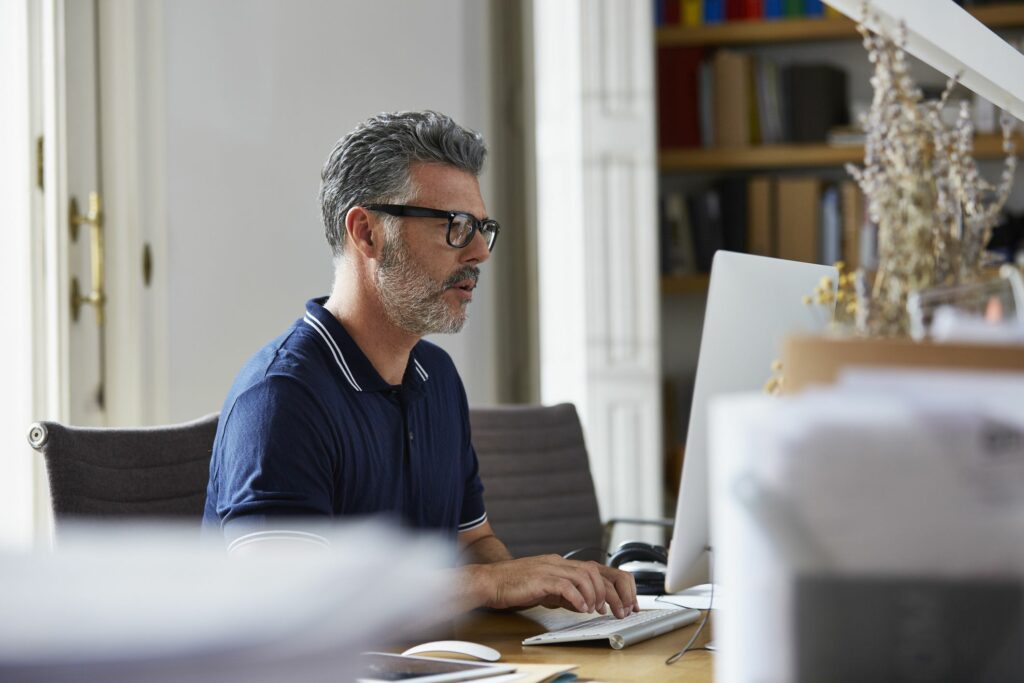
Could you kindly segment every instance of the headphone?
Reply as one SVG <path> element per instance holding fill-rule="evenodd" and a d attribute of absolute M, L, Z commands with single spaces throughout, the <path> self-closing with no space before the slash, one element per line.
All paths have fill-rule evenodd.
<path fill-rule="evenodd" d="M 640 542 L 627 542 L 620 545 L 613 553 L 608 562 L 609 566 L 617 568 L 624 564 L 635 561 L 660 563 L 667 566 L 667 552 L 664 547 Z M 638 595 L 659 595 L 664 593 L 665 572 L 654 570 L 634 570 L 630 572 L 636 581 Z"/>
<path fill-rule="evenodd" d="M 636 541 L 622 543 L 613 553 L 608 562 L 609 566 L 617 568 L 628 562 L 636 561 L 657 562 L 667 565 L 667 552 L 664 547 Z"/>

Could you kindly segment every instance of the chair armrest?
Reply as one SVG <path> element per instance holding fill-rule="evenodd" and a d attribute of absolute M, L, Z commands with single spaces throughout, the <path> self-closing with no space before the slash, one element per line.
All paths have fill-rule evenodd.
<path fill-rule="evenodd" d="M 618 524 L 629 524 L 647 526 L 657 526 L 668 529 L 672 528 L 674 524 L 674 519 L 668 518 L 648 519 L 623 517 L 625 518 L 613 518 L 606 521 L 603 526 L 602 543 L 602 548 L 607 552 L 614 528 Z"/>

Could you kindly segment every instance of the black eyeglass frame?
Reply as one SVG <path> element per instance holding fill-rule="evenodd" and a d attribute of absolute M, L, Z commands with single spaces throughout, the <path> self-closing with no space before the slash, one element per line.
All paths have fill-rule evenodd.
<path fill-rule="evenodd" d="M 490 219 L 480 220 L 471 214 L 464 212 L 448 211 L 417 206 L 390 204 L 368 204 L 364 208 L 385 213 L 398 217 L 439 218 L 447 219 L 447 225 L 446 240 L 449 246 L 458 249 L 464 248 L 469 245 L 477 231 L 487 242 L 487 228 L 493 236 L 488 243 L 488 252 L 492 251 L 500 230 L 500 225 L 496 220 Z M 467 217 L 472 228 L 461 245 L 452 241 L 452 230 L 455 219 L 460 216 Z"/>

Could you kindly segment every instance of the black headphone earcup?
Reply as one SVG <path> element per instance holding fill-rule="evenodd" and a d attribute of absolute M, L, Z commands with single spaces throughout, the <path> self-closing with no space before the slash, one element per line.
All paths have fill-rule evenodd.
<path fill-rule="evenodd" d="M 618 567 L 628 562 L 637 561 L 659 562 L 667 565 L 667 552 L 664 547 L 640 542 L 628 542 L 622 544 L 612 555 L 608 562 L 609 566 Z"/>

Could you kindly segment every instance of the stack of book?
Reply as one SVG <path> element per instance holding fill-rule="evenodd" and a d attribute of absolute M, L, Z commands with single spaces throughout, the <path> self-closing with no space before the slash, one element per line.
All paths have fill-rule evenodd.
<path fill-rule="evenodd" d="M 754 175 L 748 178 L 723 178 L 702 191 L 685 194 L 681 191 L 666 191 L 660 200 L 661 271 L 664 276 L 709 272 L 714 251 L 723 249 L 800 261 L 830 264 L 843 260 L 851 270 L 874 260 L 874 228 L 867 219 L 863 195 L 853 181 L 828 182 L 818 177 Z"/>
<path fill-rule="evenodd" d="M 659 48 L 657 74 L 659 147 L 663 149 L 705 147 L 737 148 L 760 144 L 801 143 L 825 143 L 831 129 L 850 123 L 846 72 L 830 64 L 793 64 L 783 67 L 773 61 L 726 49 L 720 49 L 711 53 L 700 47 L 666 46 Z"/>
<path fill-rule="evenodd" d="M 656 26 L 695 26 L 733 21 L 831 16 L 839 16 L 839 12 L 822 4 L 822 0 L 654 0 L 654 15 Z"/>

